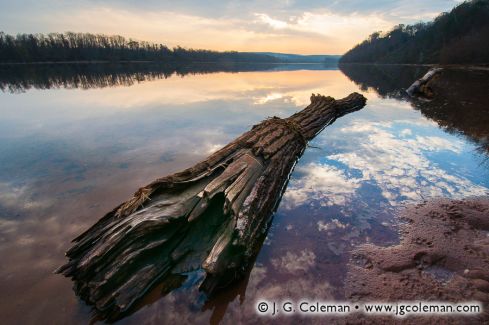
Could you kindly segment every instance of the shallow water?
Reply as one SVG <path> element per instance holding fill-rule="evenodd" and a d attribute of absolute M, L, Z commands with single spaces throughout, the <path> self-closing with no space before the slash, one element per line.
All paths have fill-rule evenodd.
<path fill-rule="evenodd" d="M 139 187 L 158 177 L 189 167 L 265 118 L 271 116 L 286 117 L 307 105 L 312 92 L 340 98 L 354 91 L 362 92 L 369 100 L 364 109 L 341 118 L 314 139 L 297 165 L 276 213 L 264 244 L 248 277 L 210 299 L 198 293 L 197 286 L 202 278 L 200 271 L 190 274 L 182 287 L 161 298 L 156 289 L 141 303 L 141 309 L 121 321 L 126 324 L 171 322 L 228 323 L 232 320 L 254 323 L 258 316 L 254 313 L 256 299 L 344 299 L 342 285 L 351 248 L 363 243 L 387 245 L 398 242 L 396 211 L 405 205 L 437 197 L 459 197 L 489 195 L 489 171 L 486 151 L 480 149 L 479 139 L 470 138 L 464 130 L 447 130 L 400 96 L 400 89 L 406 86 L 399 72 L 366 73 L 354 68 L 345 71 L 353 81 L 341 71 L 300 66 L 268 71 L 222 72 L 207 74 L 156 74 L 147 79 L 145 73 L 125 75 L 122 82 L 114 82 L 121 75 L 105 75 L 102 83 L 96 76 L 82 83 L 91 87 L 77 88 L 80 84 L 57 78 L 55 83 L 38 83 L 29 73 L 24 80 L 4 78 L 1 82 L 4 92 L 0 92 L 0 257 L 0 313 L 3 323 L 88 323 L 92 316 L 91 309 L 73 295 L 70 280 L 51 272 L 64 262 L 64 253 L 73 238 L 130 195 Z M 418 77 L 425 72 L 425 68 L 403 68 L 402 76 Z M 464 125 L 478 125 L 477 115 L 471 115 L 472 121 L 464 121 Z"/>

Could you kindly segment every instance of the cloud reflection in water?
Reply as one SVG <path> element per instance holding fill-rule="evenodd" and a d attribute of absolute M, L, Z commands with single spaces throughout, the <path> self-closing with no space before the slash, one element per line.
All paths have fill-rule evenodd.
<path fill-rule="evenodd" d="M 321 160 L 298 166 L 297 171 L 301 176 L 292 180 L 284 196 L 283 207 L 291 209 L 313 200 L 325 206 L 338 205 L 347 205 L 353 200 L 362 199 L 356 193 L 363 182 L 371 182 L 381 189 L 383 198 L 387 199 L 391 206 L 396 206 L 400 203 L 412 203 L 439 196 L 456 198 L 485 195 L 489 192 L 486 187 L 479 185 L 460 175 L 453 175 L 438 166 L 437 162 L 430 159 L 429 154 L 438 153 L 446 153 L 455 156 L 460 155 L 464 148 L 464 143 L 457 139 L 443 138 L 437 135 L 414 135 L 411 129 L 406 127 L 406 123 L 389 122 L 385 123 L 372 122 L 365 120 L 356 120 L 348 125 L 339 129 L 334 137 L 340 137 L 356 143 L 353 148 L 334 148 L 341 153 L 327 155 Z M 318 145 L 328 145 L 327 141 Z"/>

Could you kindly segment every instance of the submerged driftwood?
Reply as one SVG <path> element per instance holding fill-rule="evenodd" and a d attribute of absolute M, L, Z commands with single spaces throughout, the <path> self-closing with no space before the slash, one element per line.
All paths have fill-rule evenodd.
<path fill-rule="evenodd" d="M 424 97 L 431 98 L 433 94 L 431 90 L 427 85 L 429 81 L 435 77 L 438 73 L 442 71 L 442 68 L 432 68 L 421 78 L 415 81 L 406 91 L 408 95 L 413 96 L 420 95 Z"/>
<path fill-rule="evenodd" d="M 303 152 L 309 140 L 339 117 L 362 108 L 367 100 L 359 93 L 353 93 L 341 100 L 312 94 L 310 106 L 288 118 L 272 117 L 258 124 L 238 138 L 203 161 L 184 171 L 161 178 L 138 190 L 131 199 L 112 210 L 89 229 L 74 240 L 74 246 L 65 254 L 70 260 L 56 271 L 74 279 L 76 293 L 96 308 L 103 317 L 115 319 L 128 312 L 142 296 L 157 284 L 166 292 L 181 285 L 187 272 L 203 269 L 207 275 L 200 288 L 206 292 L 211 293 L 243 275 L 260 248 L 268 223 L 287 182 L 294 165 Z"/>

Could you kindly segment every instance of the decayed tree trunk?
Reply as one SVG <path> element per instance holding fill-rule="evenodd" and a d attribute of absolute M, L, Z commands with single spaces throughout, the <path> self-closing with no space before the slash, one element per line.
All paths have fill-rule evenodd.
<path fill-rule="evenodd" d="M 432 68 L 421 78 L 415 81 L 406 91 L 408 95 L 413 96 L 417 95 L 421 95 L 428 98 L 431 98 L 433 94 L 432 93 L 431 89 L 427 88 L 426 86 L 429 81 L 437 74 L 441 71 L 442 71 L 442 68 Z"/>
<path fill-rule="evenodd" d="M 95 308 L 105 317 L 114 319 L 129 311 L 142 296 L 157 283 L 166 291 L 179 286 L 185 278 L 183 273 L 200 269 L 206 270 L 206 277 L 200 288 L 209 293 L 242 276 L 258 252 L 274 209 L 284 189 L 294 165 L 306 147 L 307 142 L 338 117 L 360 109 L 365 105 L 366 99 L 358 93 L 353 93 L 341 100 L 312 94 L 310 106 L 288 118 L 272 117 L 256 125 L 250 130 L 203 161 L 184 171 L 158 179 L 137 191 L 132 198 L 114 209 L 74 240 L 74 246 L 65 254 L 70 260 L 56 271 L 74 279 L 76 293 Z"/>

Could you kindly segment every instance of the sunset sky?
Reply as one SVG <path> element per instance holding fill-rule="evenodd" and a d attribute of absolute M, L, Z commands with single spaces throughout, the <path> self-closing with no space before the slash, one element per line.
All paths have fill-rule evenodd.
<path fill-rule="evenodd" d="M 267 51 L 308 54 L 342 54 L 373 32 L 380 30 L 385 31 L 400 23 L 412 23 L 429 20 L 435 17 L 441 12 L 448 11 L 460 2 L 455 0 L 374 0 L 370 1 L 352 0 L 321 1 L 317 0 L 304 1 L 284 0 L 267 1 L 261 0 L 235 0 L 231 1 L 217 0 L 200 1 L 196 0 L 164 1 L 148 0 L 144 1 L 128 0 L 76 0 L 16 1 L 0 0 L 0 31 L 13 34 L 20 33 L 40 33 L 72 31 L 111 34 L 116 34 L 141 40 L 163 43 L 171 47 L 178 45 L 185 47 L 202 48 L 216 50 Z"/>

